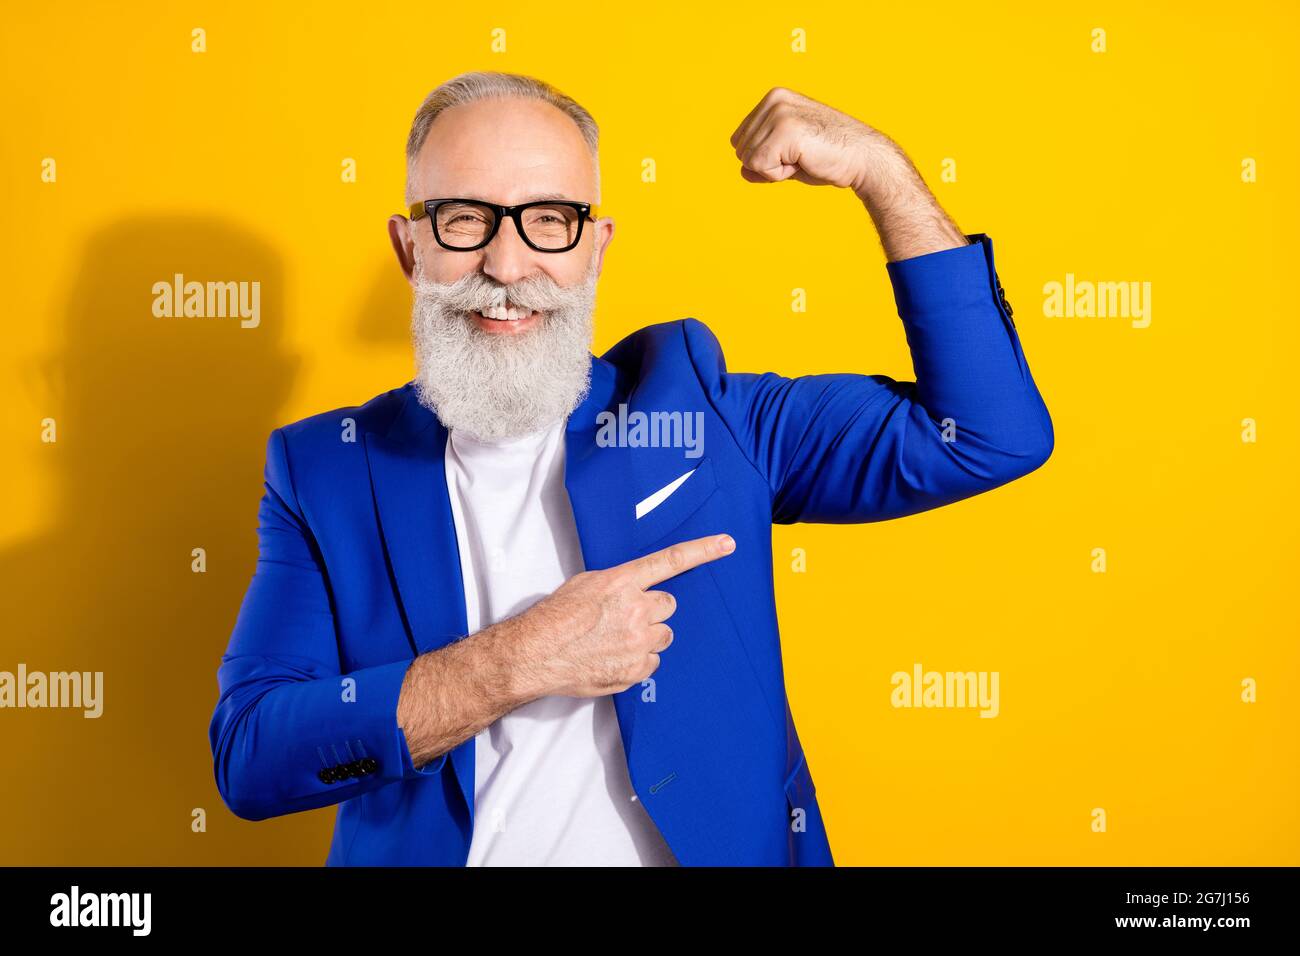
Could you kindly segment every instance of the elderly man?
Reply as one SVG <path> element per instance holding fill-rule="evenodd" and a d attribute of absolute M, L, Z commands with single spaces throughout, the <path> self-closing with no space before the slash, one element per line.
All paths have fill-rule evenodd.
<path fill-rule="evenodd" d="M 850 188 L 878 228 L 917 381 L 851 373 L 792 377 L 727 371 L 717 339 L 695 318 L 649 325 L 597 358 L 589 352 L 596 284 L 615 226 L 599 205 L 598 127 L 583 107 L 542 81 L 508 73 L 468 73 L 439 86 L 417 111 L 407 146 L 409 216 L 389 219 L 390 241 L 412 289 L 417 378 L 370 401 L 274 429 L 269 439 L 259 526 L 260 558 L 218 673 L 220 694 L 209 732 L 219 790 L 234 814 L 253 820 L 337 804 L 329 865 L 832 865 L 833 857 L 785 690 L 772 581 L 771 523 L 875 521 L 918 512 L 989 490 L 1035 469 L 1052 453 L 1053 427 L 1024 358 L 986 236 L 961 234 L 896 143 L 854 118 L 782 87 L 770 91 L 731 136 L 744 179 Z M 691 422 L 702 441 L 680 441 Z"/>

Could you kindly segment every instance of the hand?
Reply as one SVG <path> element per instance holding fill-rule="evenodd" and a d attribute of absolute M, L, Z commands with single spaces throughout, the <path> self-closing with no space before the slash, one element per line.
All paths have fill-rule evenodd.
<path fill-rule="evenodd" d="M 861 197 L 872 185 L 880 166 L 897 164 L 902 152 L 887 136 L 854 118 L 831 107 L 783 87 L 776 87 L 767 93 L 732 134 L 730 141 L 742 163 L 741 174 L 747 181 L 761 183 L 793 179 L 811 185 L 830 185 L 851 188 Z"/>
<path fill-rule="evenodd" d="M 518 617 L 521 635 L 517 659 L 530 674 L 534 696 L 557 695 L 591 697 L 616 693 L 644 680 L 660 666 L 659 654 L 671 644 L 674 636 L 665 621 L 676 611 L 676 599 L 666 591 L 647 590 L 654 585 L 734 551 L 734 543 L 728 535 L 715 535 L 682 542 L 606 570 L 580 572 Z"/>
<path fill-rule="evenodd" d="M 906 154 L 890 137 L 842 112 L 786 88 L 777 87 L 768 92 L 734 132 L 730 140 L 742 163 L 741 176 L 749 182 L 764 183 L 792 179 L 812 185 L 830 185 L 851 188 L 867 209 L 877 229 L 889 262 L 968 245 L 965 235 L 945 213 Z"/>

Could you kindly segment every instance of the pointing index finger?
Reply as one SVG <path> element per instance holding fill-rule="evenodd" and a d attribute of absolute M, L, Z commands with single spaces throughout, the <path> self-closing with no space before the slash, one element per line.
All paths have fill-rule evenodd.
<path fill-rule="evenodd" d="M 735 542 L 729 535 L 720 534 L 684 541 L 625 563 L 623 567 L 629 569 L 639 587 L 643 590 L 705 563 L 726 556 L 735 550 Z"/>

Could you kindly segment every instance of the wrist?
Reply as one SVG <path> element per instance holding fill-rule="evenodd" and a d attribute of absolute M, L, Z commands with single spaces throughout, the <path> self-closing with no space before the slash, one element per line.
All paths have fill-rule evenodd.
<path fill-rule="evenodd" d="M 888 261 L 898 261 L 933 252 L 955 248 L 969 244 L 966 237 L 944 211 L 911 161 L 901 149 L 891 143 L 892 148 L 879 153 L 873 166 L 874 174 L 864 178 L 862 185 L 855 191 L 867 210 L 880 237 Z"/>
<path fill-rule="evenodd" d="M 869 138 L 864 153 L 861 171 L 852 188 L 855 194 L 873 214 L 878 210 L 882 212 L 904 200 L 909 195 L 914 195 L 917 187 L 921 185 L 919 175 L 901 148 L 882 134 L 877 134 Z"/>
<path fill-rule="evenodd" d="M 535 624 L 530 613 L 526 612 L 492 627 L 493 661 L 498 674 L 499 686 L 503 687 L 511 710 L 550 693 L 541 662 L 542 656 L 534 645 Z"/>

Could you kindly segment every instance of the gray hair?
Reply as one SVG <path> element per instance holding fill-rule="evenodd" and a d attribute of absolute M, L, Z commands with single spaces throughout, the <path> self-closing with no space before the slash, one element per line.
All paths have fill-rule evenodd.
<path fill-rule="evenodd" d="M 549 103 L 561 110 L 573 120 L 590 149 L 595 170 L 596 191 L 595 202 L 600 203 L 600 170 L 598 150 L 599 128 L 591 114 L 574 100 L 545 81 L 526 75 L 493 71 L 474 71 L 460 74 L 441 84 L 428 95 L 414 117 L 407 143 L 407 204 L 416 201 L 411 191 L 416 159 L 437 116 L 447 108 L 486 99 L 530 98 Z"/>

